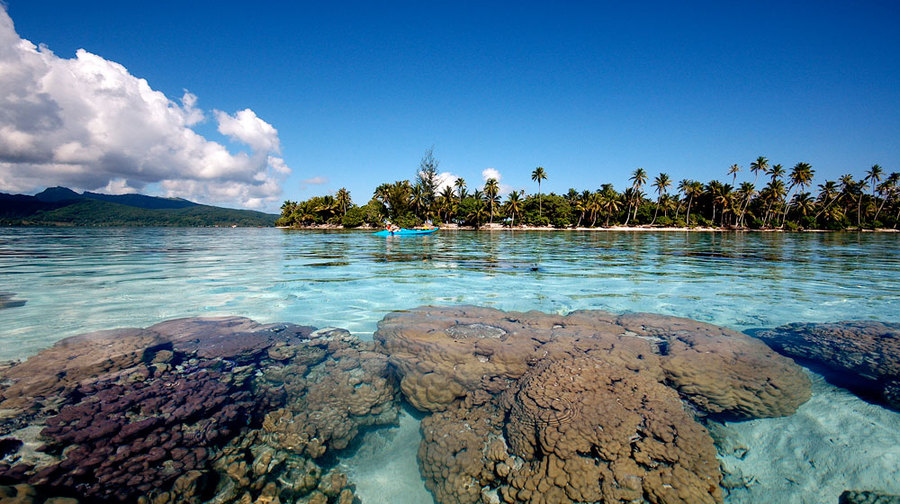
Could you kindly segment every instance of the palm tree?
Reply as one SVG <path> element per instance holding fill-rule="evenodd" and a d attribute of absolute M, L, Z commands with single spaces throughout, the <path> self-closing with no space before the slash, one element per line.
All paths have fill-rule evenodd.
<path fill-rule="evenodd" d="M 516 218 L 520 215 L 522 202 L 521 197 L 521 193 L 517 191 L 513 191 L 508 194 L 506 203 L 505 204 L 505 208 L 506 214 L 512 218 L 511 227 L 514 227 Z"/>
<path fill-rule="evenodd" d="M 398 181 L 387 186 L 387 194 L 385 203 L 388 208 L 391 217 L 396 218 L 407 212 L 412 203 L 412 196 L 413 190 L 408 180 Z"/>
<path fill-rule="evenodd" d="M 660 202 L 661 207 L 664 212 L 664 217 L 668 217 L 668 212 L 676 209 L 678 204 L 680 203 L 677 195 L 671 195 L 666 193 L 662 195 Z"/>
<path fill-rule="evenodd" d="M 633 202 L 635 206 L 634 213 L 636 219 L 637 208 L 641 198 L 640 193 L 640 189 L 647 180 L 647 173 L 643 168 L 639 168 L 634 171 L 629 179 L 632 181 L 632 187 L 631 198 L 628 198 L 629 210 L 626 216 L 625 226 L 627 226 L 631 217 L 631 209 Z"/>
<path fill-rule="evenodd" d="M 741 208 L 737 224 L 738 227 L 743 227 L 744 223 L 745 210 L 749 202 L 755 194 L 755 188 L 753 183 L 749 182 L 742 182 L 742 183 L 738 191 L 738 199 L 742 202 L 740 206 Z"/>
<path fill-rule="evenodd" d="M 581 226 L 583 220 L 587 213 L 591 194 L 589 191 L 586 190 L 572 199 L 572 205 L 575 211 L 579 212 L 579 217 L 575 227 L 577 228 Z"/>
<path fill-rule="evenodd" d="M 386 183 L 382 183 L 374 190 L 373 197 L 377 200 L 381 201 L 383 204 L 388 205 L 391 188 L 391 184 Z"/>
<path fill-rule="evenodd" d="M 337 192 L 335 196 L 335 201 L 340 211 L 341 218 L 345 215 L 349 206 L 353 204 L 349 192 L 346 188 L 342 187 Z"/>
<path fill-rule="evenodd" d="M 857 211 L 857 228 L 861 228 L 861 209 L 862 191 L 861 187 L 864 182 L 856 182 L 850 174 L 845 174 L 840 177 L 841 189 L 841 197 L 845 204 L 845 216 L 850 210 L 850 204 L 855 203 Z"/>
<path fill-rule="evenodd" d="M 537 182 L 539 186 L 539 190 L 538 194 L 539 198 L 539 217 L 542 217 L 542 209 L 541 186 L 541 181 L 548 179 L 544 168 L 539 166 L 532 171 L 531 178 L 532 180 Z"/>
<path fill-rule="evenodd" d="M 828 210 L 828 209 L 834 202 L 838 200 L 841 193 L 838 189 L 836 181 L 828 181 L 826 180 L 824 184 L 819 184 L 819 193 L 817 197 L 817 202 L 821 209 L 815 214 L 814 219 L 817 220 L 821 214 Z"/>
<path fill-rule="evenodd" d="M 766 212 L 764 219 L 764 226 L 767 225 L 771 209 L 774 204 L 780 202 L 780 198 L 784 195 L 784 188 L 783 183 L 780 179 L 784 176 L 784 169 L 781 164 L 774 164 L 766 173 L 771 176 L 770 183 L 767 187 L 769 191 L 764 190 L 769 197 Z"/>
<path fill-rule="evenodd" d="M 712 206 L 713 212 L 711 221 L 713 225 L 715 225 L 716 211 L 717 205 L 722 201 L 723 187 L 722 183 L 716 180 L 713 180 L 708 183 L 706 187 L 706 191 L 712 198 Z"/>
<path fill-rule="evenodd" d="M 620 204 L 619 196 L 615 191 L 610 189 L 610 190 L 601 192 L 599 200 L 599 207 L 603 209 L 606 213 L 606 219 L 604 227 L 609 227 L 609 223 L 610 217 L 620 209 L 619 202 Z"/>
<path fill-rule="evenodd" d="M 475 198 L 476 202 L 474 207 L 469 213 L 466 217 L 471 222 L 473 222 L 475 229 L 478 229 L 481 225 L 487 212 L 487 209 L 484 201 L 480 198 Z M 480 191 L 476 191 L 480 197 Z"/>
<path fill-rule="evenodd" d="M 412 188 L 410 200 L 410 203 L 416 216 L 422 217 L 424 213 L 423 211 L 428 205 L 427 187 L 420 183 L 416 183 Z"/>
<path fill-rule="evenodd" d="M 871 184 L 872 192 L 872 200 L 873 204 L 877 204 L 876 195 L 876 184 L 881 181 L 883 173 L 882 168 L 878 164 L 874 164 L 866 173 L 866 177 L 862 180 L 869 182 Z"/>
<path fill-rule="evenodd" d="M 781 164 L 775 164 L 769 169 L 767 173 L 770 177 L 772 181 L 778 180 L 784 176 L 785 170 Z"/>
<path fill-rule="evenodd" d="M 603 209 L 603 193 L 599 190 L 588 195 L 585 204 L 585 210 L 590 213 L 591 219 L 591 227 L 595 227 L 596 223 L 597 217 Z"/>
<path fill-rule="evenodd" d="M 764 218 L 763 227 L 768 226 L 769 219 L 771 214 L 772 207 L 778 202 L 782 201 L 786 192 L 784 184 L 782 180 L 773 178 L 760 193 L 760 197 L 767 202 L 766 214 Z"/>
<path fill-rule="evenodd" d="M 708 192 L 712 197 L 713 214 L 712 221 L 715 225 L 716 206 L 721 206 L 722 208 L 720 224 L 723 228 L 725 225 L 725 214 L 732 201 L 732 185 L 724 184 L 718 181 L 714 180 L 707 185 Z"/>
<path fill-rule="evenodd" d="M 670 177 L 665 173 L 661 173 L 655 178 L 653 186 L 657 190 L 658 196 L 657 203 L 653 218 L 650 225 L 653 226 L 656 220 L 662 198 L 666 191 L 671 185 Z"/>
<path fill-rule="evenodd" d="M 495 211 L 494 213 L 495 204 L 499 203 L 499 182 L 494 178 L 489 178 L 486 182 L 484 188 L 484 196 L 489 205 L 490 213 L 490 222 L 492 225 L 492 221 Z"/>
<path fill-rule="evenodd" d="M 896 172 L 892 172 L 878 188 L 878 192 L 882 195 L 882 200 L 881 204 L 876 212 L 873 222 L 877 221 L 878 217 L 886 203 L 891 199 L 897 190 L 898 182 L 900 179 L 900 175 Z"/>
<path fill-rule="evenodd" d="M 691 181 L 690 179 L 682 179 L 677 186 L 677 192 L 678 192 L 687 196 L 687 191 Z M 680 199 L 678 206 L 675 213 L 674 219 L 677 220 L 678 218 L 678 213 L 680 212 L 682 204 L 684 203 L 684 199 Z"/>
<path fill-rule="evenodd" d="M 781 228 L 785 224 L 788 212 L 790 209 L 791 205 L 789 197 L 795 187 L 800 186 L 801 190 L 810 185 L 815 172 L 812 168 L 810 164 L 804 162 L 800 162 L 793 167 L 789 177 L 791 183 L 788 190 L 786 199 L 788 203 L 785 208 Z"/>
<path fill-rule="evenodd" d="M 729 167 L 728 174 L 733 176 L 733 181 L 732 185 L 733 187 L 736 183 L 736 179 L 737 173 L 741 170 L 738 164 L 735 163 Z"/>
<path fill-rule="evenodd" d="M 703 186 L 701 182 L 697 181 L 686 181 L 685 188 L 685 196 L 688 197 L 688 201 L 686 215 L 686 226 L 690 228 L 690 211 L 693 200 L 703 194 Z"/>
<path fill-rule="evenodd" d="M 763 156 L 759 156 L 756 160 L 750 163 L 750 170 L 754 175 L 754 180 L 752 184 L 752 189 L 751 193 L 755 193 L 755 186 L 758 180 L 759 172 L 761 171 L 765 173 L 768 169 L 769 163 L 768 159 Z M 741 215 L 739 221 L 743 227 L 744 218 L 747 208 L 752 198 L 747 198 L 741 210 Z"/>
<path fill-rule="evenodd" d="M 438 204 L 439 212 L 444 212 L 445 217 L 444 222 L 450 222 L 455 202 L 455 197 L 452 189 L 449 185 L 445 185 L 438 198 Z"/>
<path fill-rule="evenodd" d="M 454 181 L 454 185 L 457 190 L 458 194 L 458 198 L 460 201 L 465 198 L 466 194 L 466 182 L 461 176 Z"/>
<path fill-rule="evenodd" d="M 796 194 L 792 200 L 793 204 L 796 208 L 798 213 L 803 216 L 807 216 L 815 211 L 815 201 L 809 192 L 803 192 L 801 191 Z"/>
<path fill-rule="evenodd" d="M 870 182 L 872 187 L 872 195 L 873 199 L 875 198 L 876 184 L 882 180 L 883 170 L 878 164 L 875 164 L 866 172 L 866 176 L 864 180 Z"/>

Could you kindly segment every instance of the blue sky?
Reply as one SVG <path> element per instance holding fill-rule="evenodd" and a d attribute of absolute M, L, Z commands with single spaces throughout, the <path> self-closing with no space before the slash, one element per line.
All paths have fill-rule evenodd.
<path fill-rule="evenodd" d="M 196 188 L 210 180 L 197 175 L 156 174 L 169 182 L 158 182 L 141 167 L 141 182 L 128 182 L 131 172 L 122 175 L 119 187 L 171 193 L 222 204 L 276 209 L 284 199 L 303 199 L 347 187 L 356 203 L 365 203 L 378 183 L 413 178 L 422 153 L 432 145 L 441 171 L 465 178 L 470 187 L 483 185 L 483 170 L 493 168 L 507 189 L 537 190 L 529 175 L 536 166 L 544 166 L 549 177 L 542 185 L 544 192 L 596 188 L 609 181 L 621 190 L 634 169 L 668 173 L 673 179 L 730 180 L 726 171 L 733 162 L 745 169 L 738 180 L 751 178 L 746 166 L 760 154 L 789 168 L 801 160 L 813 164 L 817 183 L 851 172 L 859 178 L 875 162 L 888 172 L 900 170 L 900 34 L 900 4 L 893 2 L 629 2 L 615 3 L 359 2 L 271 5 L 266 2 L 152 2 L 7 0 L 7 11 L 20 38 L 44 45 L 60 59 L 73 59 L 78 48 L 120 65 L 176 103 L 189 91 L 205 118 L 189 127 L 210 141 L 253 159 L 258 146 L 243 133 L 223 134 L 219 118 L 246 125 L 269 124 L 277 130 L 278 149 L 268 151 L 270 173 L 275 155 L 291 172 L 272 175 L 267 190 L 204 192 Z M 236 113 L 249 108 L 255 116 L 244 121 Z M 50 168 L 39 179 L 55 186 Z M 7 156 L 7 169 L 22 168 Z M 115 168 L 105 167 L 104 176 L 115 177 Z M 21 180 L 5 189 L 26 188 Z"/>

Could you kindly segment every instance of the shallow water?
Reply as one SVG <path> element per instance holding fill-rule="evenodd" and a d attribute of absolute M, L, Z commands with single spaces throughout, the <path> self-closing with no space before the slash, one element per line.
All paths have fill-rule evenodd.
<path fill-rule="evenodd" d="M 222 314 L 244 315 L 262 322 L 289 321 L 322 327 L 337 326 L 368 338 L 386 312 L 428 304 L 476 304 L 508 310 L 537 310 L 562 313 L 587 308 L 617 312 L 644 311 L 687 317 L 740 330 L 755 327 L 771 327 L 790 322 L 820 322 L 850 319 L 888 320 L 900 311 L 900 259 L 897 255 L 898 234 L 858 234 L 543 232 L 441 232 L 434 236 L 379 238 L 364 232 L 318 232 L 269 229 L 80 229 L 0 228 L 0 292 L 11 292 L 24 306 L 0 309 L 0 360 L 25 357 L 63 337 L 87 331 L 123 326 L 145 326 L 174 317 Z"/>
<path fill-rule="evenodd" d="M 826 322 L 850 319 L 896 321 L 900 308 L 900 261 L 897 234 L 832 234 L 624 232 L 440 232 L 434 236 L 377 238 L 366 232 L 319 232 L 266 229 L 76 229 L 0 228 L 0 360 L 24 358 L 66 336 L 112 327 L 145 326 L 180 316 L 241 315 L 263 322 L 286 321 L 322 327 L 337 325 L 368 339 L 385 313 L 427 304 L 476 304 L 508 310 L 535 310 L 563 313 L 578 309 L 602 309 L 614 312 L 642 311 L 687 317 L 740 330 L 799 322 Z M 871 456 L 876 446 L 866 447 L 867 439 L 898 452 L 900 415 L 871 405 L 887 428 L 876 431 L 860 424 L 854 447 L 835 448 L 827 473 L 800 467 L 802 484 L 783 483 L 788 466 L 757 477 L 782 483 L 751 486 L 731 496 L 733 502 L 766 502 L 777 494 L 780 502 L 804 502 L 818 483 L 854 471 L 847 483 L 875 481 L 865 475 L 880 468 L 852 455 Z M 395 460 L 406 478 L 396 478 L 396 502 L 422 502 L 428 496 L 415 471 L 417 421 L 406 416 L 399 429 L 374 432 L 369 442 L 344 464 L 357 481 L 363 502 L 376 502 L 384 496 L 385 460 Z M 832 407 L 808 408 L 793 417 L 735 424 L 734 437 L 750 445 L 750 452 L 790 460 L 813 460 L 802 447 L 816 435 L 809 419 L 838 426 L 860 407 L 850 401 L 824 401 Z M 771 469 L 764 462 L 748 465 L 739 466 L 747 478 Z M 820 405 L 832 389 L 818 385 L 811 405 Z M 778 432 L 789 433 L 789 441 L 772 439 Z M 900 492 L 900 482 L 893 485 L 877 490 Z M 817 497 L 836 502 L 831 490 Z"/>

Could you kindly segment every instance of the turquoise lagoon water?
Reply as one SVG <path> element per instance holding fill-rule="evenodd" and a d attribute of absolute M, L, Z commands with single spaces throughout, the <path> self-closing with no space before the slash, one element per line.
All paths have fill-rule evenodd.
<path fill-rule="evenodd" d="M 848 319 L 896 320 L 900 309 L 900 234 L 827 234 L 634 232 L 442 232 L 434 236 L 379 238 L 364 232 L 318 232 L 269 229 L 114 229 L 0 228 L 0 292 L 12 292 L 25 306 L 0 310 L 0 360 L 25 357 L 63 337 L 109 327 L 146 326 L 172 317 L 233 314 L 250 317 L 262 322 L 288 321 L 321 327 L 336 326 L 368 338 L 386 312 L 428 304 L 479 304 L 507 310 L 537 310 L 564 313 L 577 309 L 602 309 L 616 312 L 643 311 L 688 317 L 737 329 L 771 327 L 790 322 L 821 322 Z"/>
<path fill-rule="evenodd" d="M 147 325 L 180 316 L 243 315 L 261 322 L 285 321 L 322 327 L 339 326 L 368 339 L 386 312 L 429 304 L 477 304 L 508 310 L 536 310 L 563 313 L 578 309 L 602 309 L 614 312 L 643 311 L 687 317 L 741 330 L 799 322 L 826 322 L 851 319 L 897 321 L 900 313 L 900 260 L 897 234 L 833 234 L 622 232 L 440 232 L 434 236 L 378 238 L 366 232 L 321 232 L 268 229 L 139 229 L 0 228 L 0 293 L 24 305 L 0 309 L 0 360 L 24 358 L 66 336 L 99 329 Z M 735 441 L 750 447 L 749 455 L 737 461 L 723 455 L 722 464 L 748 484 L 728 497 L 730 502 L 836 502 L 841 487 L 900 492 L 900 415 L 863 402 L 813 376 L 815 396 L 795 417 L 729 424 Z M 416 422 L 406 415 L 399 431 L 379 431 L 346 467 L 357 479 L 364 502 L 367 487 L 378 497 L 367 502 L 431 502 L 415 471 Z M 811 471 L 806 464 L 816 456 L 821 461 L 832 457 L 827 470 Z M 825 435 L 844 444 L 841 451 L 821 441 Z M 385 459 L 403 467 L 385 474 Z M 781 473 L 769 462 L 777 456 Z M 794 434 L 771 439 L 778 431 Z"/>

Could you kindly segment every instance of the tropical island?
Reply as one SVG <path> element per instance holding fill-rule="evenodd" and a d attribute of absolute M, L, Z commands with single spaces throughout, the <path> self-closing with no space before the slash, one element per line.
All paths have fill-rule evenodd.
<path fill-rule="evenodd" d="M 642 167 L 634 170 L 630 177 L 631 185 L 620 192 L 609 183 L 592 190 L 569 189 L 565 194 L 541 193 L 541 181 L 548 179 L 548 170 L 539 166 L 532 171 L 531 178 L 537 185 L 537 192 L 512 191 L 502 199 L 498 180 L 489 177 L 483 187 L 472 189 L 462 177 L 449 184 L 438 175 L 438 162 L 429 149 L 423 157 L 413 182 L 402 180 L 379 185 L 368 202 L 360 206 L 354 203 L 349 192 L 343 187 L 333 195 L 317 196 L 305 201 L 284 201 L 277 226 L 296 228 L 325 227 L 378 228 L 388 221 L 407 229 L 427 223 L 479 229 L 485 227 L 572 229 L 646 228 L 657 229 L 685 228 L 751 230 L 896 230 L 900 216 L 900 204 L 897 200 L 900 178 L 897 172 L 886 174 L 877 163 L 858 178 L 851 174 L 819 184 L 815 195 L 811 190 L 815 170 L 809 163 L 799 162 L 789 169 L 762 156 L 751 162 L 746 170 L 734 163 L 726 170 L 731 182 L 684 179 L 676 182 L 666 173 L 659 173 L 652 178 Z M 738 176 L 745 171 L 750 173 L 750 180 L 738 181 Z"/>

